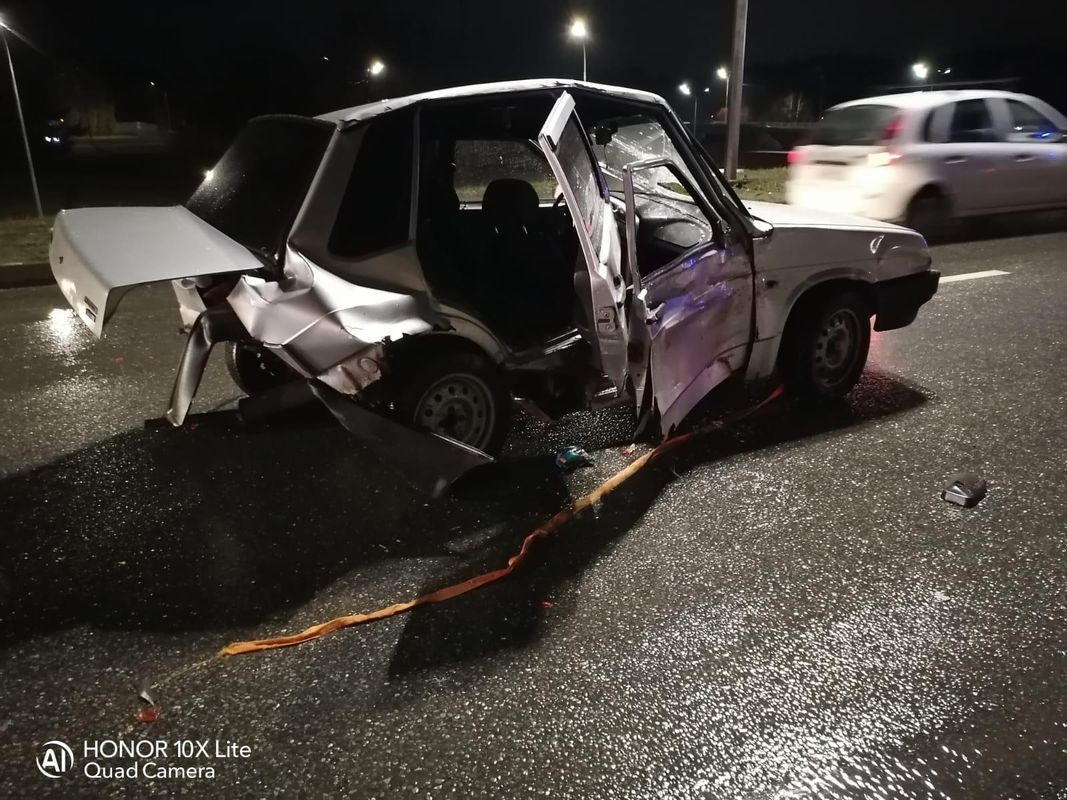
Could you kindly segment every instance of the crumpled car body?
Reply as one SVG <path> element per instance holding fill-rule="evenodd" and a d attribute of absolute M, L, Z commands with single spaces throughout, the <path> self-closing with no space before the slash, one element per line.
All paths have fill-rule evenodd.
<path fill-rule="evenodd" d="M 732 374 L 755 380 L 773 374 L 792 311 L 819 286 L 850 286 L 863 293 L 877 329 L 907 325 L 938 285 L 925 244 L 918 234 L 898 226 L 769 204 L 743 204 L 661 97 L 641 92 L 560 79 L 493 84 L 434 92 L 339 111 L 316 118 L 276 116 L 253 119 L 185 205 L 162 208 L 94 208 L 63 211 L 57 216 L 49 258 L 58 286 L 83 322 L 98 338 L 130 287 L 171 280 L 189 337 L 165 417 L 176 426 L 184 423 L 212 347 L 221 342 L 252 359 L 243 387 L 266 408 L 299 397 L 321 401 L 347 429 L 427 492 L 438 494 L 471 468 L 490 462 L 503 437 L 511 398 L 542 417 L 629 403 L 639 429 L 654 422 L 667 437 L 706 394 Z"/>

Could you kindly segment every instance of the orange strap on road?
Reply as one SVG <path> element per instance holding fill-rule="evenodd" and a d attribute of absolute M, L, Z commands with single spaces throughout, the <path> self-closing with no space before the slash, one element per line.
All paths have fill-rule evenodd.
<path fill-rule="evenodd" d="M 388 618 L 411 610 L 420 606 L 447 601 L 510 575 L 528 556 L 535 541 L 551 534 L 567 523 L 578 513 L 592 506 L 621 485 L 649 463 L 669 450 L 710 429 L 704 428 L 670 438 L 629 464 L 591 492 L 575 501 L 525 537 L 518 552 L 509 558 L 505 566 L 421 596 L 367 613 L 346 615 L 312 626 L 297 634 L 264 639 L 232 643 L 221 650 L 219 655 L 224 657 L 299 645 L 341 629 Z M 763 408 L 782 394 L 782 388 L 778 387 L 763 401 L 714 428 L 735 423 Z"/>

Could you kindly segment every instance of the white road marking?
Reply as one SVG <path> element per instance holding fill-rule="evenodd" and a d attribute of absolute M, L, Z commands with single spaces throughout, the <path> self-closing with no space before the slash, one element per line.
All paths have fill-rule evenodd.
<path fill-rule="evenodd" d="M 939 283 L 943 284 L 952 282 L 969 280 L 1011 274 L 1010 272 L 999 270 L 988 270 L 984 271 L 946 276 L 941 277 Z"/>

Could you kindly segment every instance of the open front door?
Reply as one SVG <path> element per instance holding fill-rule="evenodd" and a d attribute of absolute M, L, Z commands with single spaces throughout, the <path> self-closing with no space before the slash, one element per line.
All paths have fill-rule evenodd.
<path fill-rule="evenodd" d="M 581 125 L 575 113 L 575 101 L 566 91 L 555 104 L 539 135 L 539 143 L 559 184 L 576 230 L 587 271 L 575 273 L 575 287 L 585 312 L 583 320 L 579 320 L 579 328 L 598 357 L 598 366 L 620 393 L 625 386 L 627 374 L 627 322 L 625 308 L 626 287 L 622 277 L 621 243 L 610 203 L 598 174 L 598 168 Z"/>
<path fill-rule="evenodd" d="M 666 438 L 710 390 L 746 364 L 753 334 L 753 269 L 748 255 L 705 202 L 686 173 L 670 157 L 634 162 L 624 168 L 628 260 L 634 280 L 630 337 L 635 358 L 630 368 L 642 428 L 654 410 L 659 412 L 661 432 Z"/>

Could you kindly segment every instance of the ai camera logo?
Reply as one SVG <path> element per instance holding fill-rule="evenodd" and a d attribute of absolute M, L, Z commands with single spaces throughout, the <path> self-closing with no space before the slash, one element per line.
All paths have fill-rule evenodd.
<path fill-rule="evenodd" d="M 73 766 L 73 753 L 70 747 L 62 741 L 52 740 L 44 744 L 36 760 L 37 767 L 42 774 L 49 778 L 59 778 Z"/>

